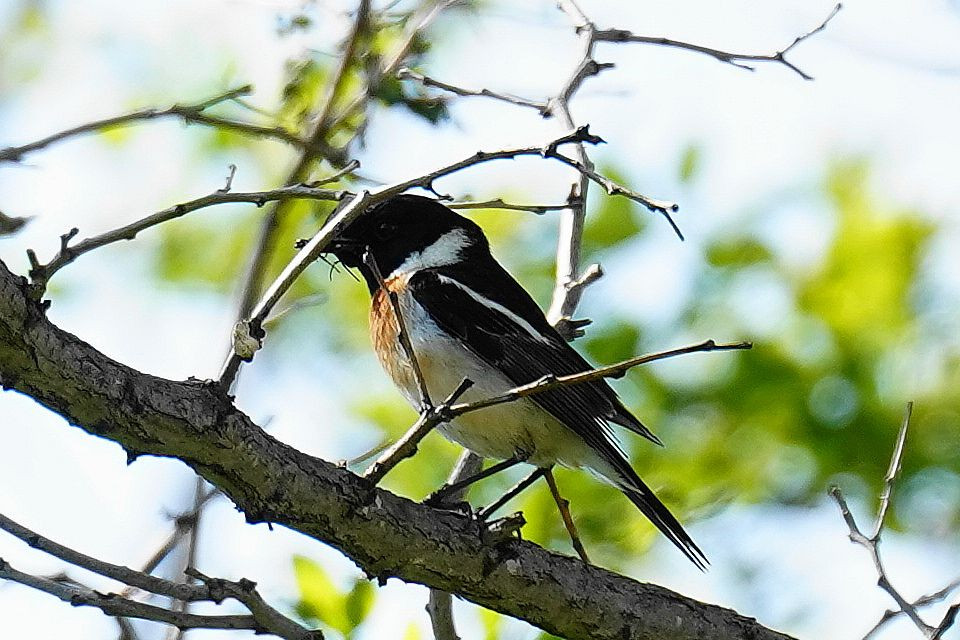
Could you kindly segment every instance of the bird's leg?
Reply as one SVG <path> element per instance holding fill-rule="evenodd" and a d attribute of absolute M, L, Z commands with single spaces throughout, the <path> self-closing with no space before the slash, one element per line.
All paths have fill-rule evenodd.
<path fill-rule="evenodd" d="M 569 501 L 565 499 L 560 495 L 558 486 L 550 468 L 544 470 L 544 475 L 553 497 L 556 503 L 565 527 L 571 539 L 572 545 L 580 557 L 582 561 L 589 564 L 590 561 L 583 545 L 569 509 Z"/>
<path fill-rule="evenodd" d="M 547 469 L 541 468 L 537 468 L 532 473 L 522 480 L 509 490 L 500 498 L 493 503 L 477 512 L 477 518 L 482 521 L 486 520 L 490 515 L 531 485 L 545 473 Z"/>
<path fill-rule="evenodd" d="M 428 497 L 424 503 L 435 505 L 443 504 L 444 498 L 453 495 L 478 481 L 512 467 L 526 459 L 526 456 L 516 455 L 505 460 L 495 464 L 471 476 L 459 481 L 450 484 L 446 484 Z"/>

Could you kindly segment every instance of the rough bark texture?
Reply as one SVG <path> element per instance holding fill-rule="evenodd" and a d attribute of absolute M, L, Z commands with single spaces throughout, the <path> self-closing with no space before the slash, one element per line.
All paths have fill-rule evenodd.
<path fill-rule="evenodd" d="M 250 522 L 270 522 L 288 527 L 338 548 L 379 581 L 393 577 L 442 589 L 499 612 L 526 620 L 548 632 L 569 638 L 674 640 L 789 639 L 731 610 L 705 604 L 654 585 L 645 584 L 517 540 L 488 541 L 474 522 L 460 515 L 427 507 L 374 487 L 347 470 L 297 451 L 269 436 L 212 387 L 196 381 L 177 382 L 143 374 L 113 360 L 76 337 L 48 322 L 41 308 L 27 299 L 27 282 L 0 263 L 0 385 L 27 394 L 83 430 L 121 444 L 131 460 L 142 453 L 178 458 L 228 495 Z"/>

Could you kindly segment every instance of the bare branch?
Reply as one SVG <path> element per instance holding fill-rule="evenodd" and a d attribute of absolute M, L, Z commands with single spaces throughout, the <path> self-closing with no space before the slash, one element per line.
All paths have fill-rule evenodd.
<path fill-rule="evenodd" d="M 879 541 L 881 531 L 885 523 L 886 515 L 890 505 L 894 484 L 900 470 L 906 437 L 912 414 L 913 402 L 907 402 L 904 418 L 899 431 L 894 449 L 887 472 L 884 478 L 883 489 L 880 496 L 878 511 L 871 540 Z"/>
<path fill-rule="evenodd" d="M 76 228 L 61 237 L 61 247 L 56 256 L 47 264 L 40 264 L 32 250 L 28 250 L 32 267 L 30 272 L 35 300 L 41 297 L 50 278 L 63 267 L 71 263 L 78 257 L 95 249 L 123 240 L 131 240 L 144 230 L 183 216 L 194 211 L 215 205 L 233 203 L 248 203 L 262 206 L 268 202 L 295 199 L 305 199 L 339 201 L 347 196 L 349 192 L 314 188 L 300 185 L 259 192 L 226 192 L 218 190 L 206 196 L 172 206 L 124 226 L 70 245 L 69 241 L 78 233 Z"/>
<path fill-rule="evenodd" d="M 121 115 L 90 122 L 64 130 L 27 144 L 0 149 L 0 162 L 19 162 L 25 155 L 64 140 L 88 133 L 94 133 L 108 128 L 127 125 L 167 117 L 179 117 L 185 122 L 209 125 L 218 128 L 227 129 L 254 136 L 272 138 L 297 147 L 304 147 L 308 143 L 294 134 L 280 127 L 268 127 L 208 114 L 206 110 L 216 105 L 239 98 L 252 92 L 251 85 L 245 85 L 222 93 L 197 103 L 184 105 L 176 104 L 166 109 L 148 108 Z"/>
<path fill-rule="evenodd" d="M 899 432 L 881 494 L 875 530 L 870 537 L 866 536 L 857 524 L 839 487 L 833 486 L 829 492 L 836 502 L 848 527 L 850 541 L 866 549 L 870 555 L 878 576 L 877 585 L 893 599 L 901 612 L 907 616 L 928 640 L 940 637 L 939 627 L 932 627 L 923 620 L 917 608 L 918 604 L 909 602 L 892 584 L 883 564 L 879 549 L 881 540 L 880 535 L 889 506 L 894 484 L 899 473 L 905 439 L 912 412 L 912 401 L 907 406 L 905 417 Z M 949 610 L 940 626 L 953 624 L 952 616 L 957 614 Z M 886 620 L 881 620 L 868 635 L 874 633 Z"/>
<path fill-rule="evenodd" d="M 412 80 L 426 87 L 437 88 L 462 97 L 486 97 L 518 106 L 530 108 L 537 110 L 541 116 L 547 117 L 552 116 L 548 103 L 544 101 L 535 101 L 503 93 L 495 92 L 486 88 L 478 89 L 471 89 L 460 87 L 443 82 L 407 68 L 402 68 L 397 72 L 396 77 L 402 80 Z"/>
<path fill-rule="evenodd" d="M 460 0 L 432 0 L 424 3 L 422 10 L 415 13 L 409 21 L 409 26 L 398 47 L 382 63 L 377 73 L 377 78 L 372 82 L 368 81 L 361 92 L 333 118 L 333 122 L 338 123 L 349 119 L 367 104 L 373 95 L 381 78 L 393 75 L 405 61 L 415 43 L 418 36 L 425 30 L 447 9 Z"/>
<path fill-rule="evenodd" d="M 530 383 L 518 386 L 500 395 L 467 403 L 456 404 L 442 411 L 445 420 L 465 413 L 496 405 L 514 401 L 520 398 L 538 394 L 558 387 L 579 384 L 605 378 L 617 378 L 633 367 L 690 353 L 717 351 L 742 350 L 750 349 L 753 344 L 746 342 L 719 344 L 711 339 L 694 345 L 635 357 L 618 363 L 593 369 L 580 373 L 561 376 L 545 376 Z M 441 411 L 439 406 L 436 411 Z"/>
<path fill-rule="evenodd" d="M 960 578 L 957 578 L 938 591 L 922 596 L 911 603 L 913 607 L 918 609 L 933 604 L 940 602 L 947 598 L 952 592 L 960 586 Z M 895 611 L 887 610 L 878 622 L 864 635 L 862 640 L 867 640 L 873 636 L 890 621 L 904 614 L 904 612 L 900 610 Z"/>
<path fill-rule="evenodd" d="M 420 442 L 427 435 L 439 424 L 449 419 L 448 411 L 461 396 L 472 386 L 473 382 L 464 378 L 460 383 L 440 405 L 422 411 L 417 421 L 400 439 L 386 450 L 370 467 L 362 476 L 373 485 L 378 484 L 381 479 L 401 461 L 414 455 Z"/>
<path fill-rule="evenodd" d="M 189 585 L 179 584 L 125 567 L 105 562 L 73 550 L 50 540 L 13 521 L 0 513 L 0 528 L 23 541 L 32 547 L 54 556 L 68 563 L 154 594 L 163 595 L 183 600 L 205 600 L 209 598 L 204 591 Z"/>
<path fill-rule="evenodd" d="M 784 57 L 789 52 L 800 43 L 823 30 L 842 8 L 842 4 L 838 3 L 824 20 L 815 28 L 797 37 L 789 46 L 772 54 L 750 54 L 730 52 L 662 37 L 642 36 L 625 29 L 613 29 L 597 30 L 594 37 L 598 41 L 603 42 L 622 43 L 629 42 L 650 44 L 683 49 L 711 56 L 719 61 L 753 72 L 756 68 L 744 63 L 749 62 L 772 62 L 781 64 L 793 71 L 806 81 L 814 79 Z"/>
<path fill-rule="evenodd" d="M 421 413 L 430 411 L 433 406 L 420 364 L 416 353 L 412 345 L 396 292 L 388 288 L 381 272 L 373 256 L 369 251 L 365 251 L 363 257 L 364 262 L 373 274 L 392 308 L 394 319 L 396 323 L 397 337 L 406 358 L 409 362 L 412 369 L 419 396 L 420 405 L 419 409 Z M 471 382 L 461 391 L 460 396 L 472 384 Z"/>
<path fill-rule="evenodd" d="M 311 168 L 318 157 L 324 157 L 335 164 L 344 162 L 344 156 L 336 158 L 326 153 L 330 146 L 327 139 L 334 126 L 329 117 L 339 92 L 347 78 L 347 72 L 356 54 L 361 35 L 366 29 L 369 18 L 370 0 L 360 0 L 355 17 L 344 44 L 344 52 L 328 86 L 325 97 L 320 106 L 313 128 L 306 137 L 306 144 L 282 184 L 289 185 L 301 183 L 308 178 Z M 238 324 L 243 322 L 249 315 L 268 278 L 267 267 L 275 249 L 276 238 L 285 209 L 282 202 L 278 202 L 268 210 L 260 225 L 258 236 L 242 286 L 237 313 Z M 235 381 L 242 360 L 231 358 L 228 366 L 221 371 L 220 381 L 223 388 L 228 391 Z M 254 335 L 258 334 L 264 319 L 252 326 Z"/>
<path fill-rule="evenodd" d="M 245 579 L 236 582 L 210 578 L 188 567 L 187 575 L 199 579 L 202 584 L 196 585 L 174 582 L 91 557 L 47 539 L 0 514 L 0 528 L 39 550 L 46 552 L 70 564 L 93 572 L 132 587 L 119 594 L 100 594 L 74 581 L 57 580 L 22 574 L 0 561 L 0 576 L 52 594 L 75 605 L 80 604 L 94 606 L 113 616 L 140 618 L 168 623 L 181 630 L 192 628 L 217 628 L 250 629 L 292 640 L 321 640 L 322 634 L 318 631 L 311 631 L 270 607 L 255 590 L 255 583 Z M 248 608 L 252 616 L 196 616 L 186 611 L 170 610 L 137 602 L 127 597 L 136 589 L 186 602 L 208 601 L 218 603 L 227 598 L 233 598 Z M 196 509 L 201 509 L 206 494 L 200 486 Z"/>
<path fill-rule="evenodd" d="M 501 198 L 482 201 L 465 201 L 446 203 L 449 208 L 457 210 L 486 209 L 496 209 L 511 210 L 531 212 L 539 215 L 554 211 L 561 211 L 568 208 L 569 204 L 531 205 L 508 203 Z"/>
<path fill-rule="evenodd" d="M 572 545 L 582 561 L 589 564 L 590 560 L 580 538 L 580 536 L 569 509 L 569 501 L 561 496 L 558 485 L 554 477 L 551 469 L 547 468 L 543 473 L 553 498 L 558 508 L 561 518 L 570 538 Z"/>
<path fill-rule="evenodd" d="M 20 572 L 0 558 L 0 578 L 7 579 L 55 596 L 74 606 L 90 606 L 98 608 L 110 616 L 142 619 L 169 624 L 179 628 L 242 629 L 263 631 L 251 615 L 201 615 L 174 612 L 164 608 L 146 604 L 124 598 L 114 594 L 102 594 L 86 588 L 62 583 Z"/>

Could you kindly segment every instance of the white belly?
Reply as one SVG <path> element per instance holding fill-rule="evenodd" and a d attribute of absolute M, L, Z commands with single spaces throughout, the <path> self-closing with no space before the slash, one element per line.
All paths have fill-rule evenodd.
<path fill-rule="evenodd" d="M 445 437 L 484 457 L 503 459 L 516 455 L 526 455 L 530 464 L 545 466 L 556 464 L 572 467 L 604 467 L 599 458 L 575 433 L 530 399 L 522 398 L 515 401 L 486 408 L 464 414 L 437 428 Z M 460 398 L 459 402 L 468 402 L 498 395 L 516 386 L 505 376 L 489 366 L 438 327 L 424 309 L 408 294 L 401 294 L 399 300 L 405 323 L 432 402 L 439 405 L 466 377 L 474 383 Z M 413 407 L 419 406 L 419 394 L 407 362 L 399 368 L 384 366 Z"/>

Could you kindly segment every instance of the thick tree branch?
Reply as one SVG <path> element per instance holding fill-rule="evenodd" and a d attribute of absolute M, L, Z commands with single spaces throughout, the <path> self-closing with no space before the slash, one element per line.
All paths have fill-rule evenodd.
<path fill-rule="evenodd" d="M 551 633 L 569 638 L 675 640 L 788 639 L 730 610 L 701 603 L 654 585 L 644 584 L 517 539 L 490 545 L 470 518 L 400 498 L 331 463 L 308 456 L 272 438 L 235 407 L 215 386 L 194 382 L 175 382 L 138 372 L 108 358 L 74 336 L 52 325 L 28 294 L 28 284 L 0 264 L 0 385 L 25 393 L 88 432 L 117 442 L 132 456 L 147 454 L 179 458 L 223 491 L 243 511 L 250 522 L 274 522 L 338 547 L 370 575 L 384 582 L 389 576 L 442 589 L 504 614 L 521 618 Z"/>

